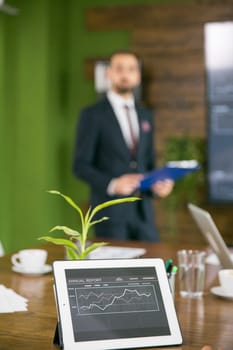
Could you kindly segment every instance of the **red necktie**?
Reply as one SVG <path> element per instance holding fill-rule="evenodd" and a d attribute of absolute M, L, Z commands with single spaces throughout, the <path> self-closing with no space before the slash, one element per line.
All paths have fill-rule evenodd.
<path fill-rule="evenodd" d="M 131 145 L 130 150 L 132 155 L 135 155 L 137 146 L 137 138 L 133 128 L 133 126 L 130 113 L 130 108 L 126 105 L 124 105 L 124 106 L 126 113 L 128 123 L 129 127 L 131 141 Z"/>

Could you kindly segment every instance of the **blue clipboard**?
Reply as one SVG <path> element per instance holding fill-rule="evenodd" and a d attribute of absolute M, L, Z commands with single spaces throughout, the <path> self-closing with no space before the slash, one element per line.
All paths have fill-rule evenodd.
<path fill-rule="evenodd" d="M 182 161 L 172 161 L 167 163 L 164 167 L 154 170 L 151 172 L 145 175 L 143 179 L 141 180 L 139 188 L 141 191 L 145 191 L 150 189 L 150 188 L 154 183 L 158 181 L 162 181 L 168 179 L 175 181 L 197 170 L 201 167 L 197 161 L 193 160 L 184 160 Z"/>

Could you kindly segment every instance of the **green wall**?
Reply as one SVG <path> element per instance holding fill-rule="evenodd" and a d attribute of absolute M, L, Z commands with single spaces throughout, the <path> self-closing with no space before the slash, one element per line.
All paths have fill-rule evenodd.
<path fill-rule="evenodd" d="M 0 182 L 0 237 L 6 252 L 38 244 L 36 238 L 47 233 L 52 226 L 59 224 L 71 226 L 76 224 L 75 214 L 61 200 L 46 193 L 46 189 L 56 189 L 71 196 L 81 205 L 87 199 L 88 188 L 71 175 L 72 152 L 77 115 L 81 107 L 95 100 L 95 94 L 92 82 L 84 80 L 84 58 L 92 56 L 107 55 L 117 48 L 130 47 L 130 33 L 122 31 L 92 33 L 85 31 L 85 13 L 89 6 L 156 3 L 163 1 L 121 0 L 44 0 L 30 1 L 26 0 L 16 1 L 12 0 L 10 4 L 20 8 L 20 15 L 15 17 L 0 13 L 0 157 L 1 161 Z"/>
<path fill-rule="evenodd" d="M 36 237 L 47 231 L 50 226 L 60 215 L 60 203 L 49 202 L 45 190 L 53 186 L 62 186 L 57 171 L 58 163 L 55 154 L 61 138 L 61 111 L 56 115 L 58 99 L 54 94 L 54 89 L 57 90 L 52 75 L 53 71 L 61 62 L 57 62 L 53 46 L 51 44 L 51 11 L 49 2 L 45 0 L 36 2 L 20 1 L 21 16 L 11 17 L 1 13 L 0 18 L 1 34 L 2 38 L 1 45 L 1 70 L 0 83 L 1 89 L 0 93 L 3 104 L 1 111 L 1 172 L 0 177 L 1 195 L 1 205 L 0 236 L 6 251 L 9 251 L 36 244 Z M 50 68 L 54 61 L 54 67 Z"/>

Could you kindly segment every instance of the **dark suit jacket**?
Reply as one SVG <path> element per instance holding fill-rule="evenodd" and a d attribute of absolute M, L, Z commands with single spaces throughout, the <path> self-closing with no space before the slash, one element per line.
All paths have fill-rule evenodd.
<path fill-rule="evenodd" d="M 103 202 L 117 197 L 109 197 L 107 194 L 107 188 L 110 181 L 114 178 L 127 173 L 146 173 L 154 168 L 153 133 L 152 116 L 150 111 L 140 106 L 136 106 L 139 122 L 139 127 L 140 131 L 137 149 L 136 162 L 132 162 L 130 151 L 125 141 L 113 110 L 107 98 L 97 103 L 82 110 L 79 120 L 77 131 L 75 147 L 73 169 L 75 176 L 85 181 L 91 187 L 91 205 L 92 207 Z M 109 216 L 111 221 L 118 221 L 130 216 L 132 205 L 140 205 L 140 214 L 144 220 L 148 220 L 152 222 L 154 214 L 151 201 L 151 193 L 142 193 L 142 201 L 111 206 L 100 212 L 100 218 L 104 215 Z"/>

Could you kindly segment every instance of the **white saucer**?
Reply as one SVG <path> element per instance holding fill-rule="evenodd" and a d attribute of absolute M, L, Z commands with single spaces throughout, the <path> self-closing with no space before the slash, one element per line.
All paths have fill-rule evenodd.
<path fill-rule="evenodd" d="M 223 290 L 221 286 L 214 286 L 216 287 L 212 287 L 210 291 L 211 291 L 211 293 L 219 297 L 225 298 L 226 299 L 233 300 L 233 294 L 228 294 L 225 292 Z"/>
<path fill-rule="evenodd" d="M 40 275 L 48 273 L 52 271 L 52 266 L 50 265 L 45 264 L 42 268 L 41 270 L 36 271 L 32 271 L 26 270 L 20 267 L 16 266 L 12 266 L 12 270 L 15 272 L 28 275 Z"/>

